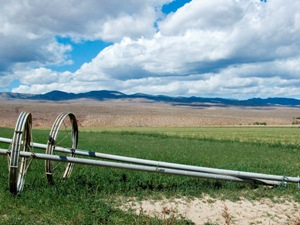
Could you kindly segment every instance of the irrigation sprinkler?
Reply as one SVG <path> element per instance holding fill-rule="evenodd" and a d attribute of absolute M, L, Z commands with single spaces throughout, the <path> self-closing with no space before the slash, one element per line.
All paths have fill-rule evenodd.
<path fill-rule="evenodd" d="M 24 186 L 26 173 L 30 164 L 33 159 L 41 159 L 45 160 L 45 170 L 47 179 L 49 183 L 53 184 L 55 179 L 54 176 L 64 178 L 68 178 L 73 170 L 74 164 L 80 164 L 133 170 L 149 172 L 153 172 L 183 176 L 214 179 L 239 182 L 277 186 L 289 182 L 300 183 L 300 177 L 295 177 L 285 176 L 221 169 L 195 166 L 159 161 L 149 160 L 129 157 L 107 154 L 84 150 L 77 149 L 78 139 L 78 128 L 76 118 L 74 114 L 68 112 L 60 114 L 56 119 L 51 129 L 47 144 L 35 143 L 31 141 L 32 118 L 30 113 L 22 112 L 19 116 L 12 139 L 0 137 L 0 142 L 11 144 L 9 149 L 0 149 L 0 154 L 9 156 L 9 188 L 11 192 L 15 194 L 22 191 Z M 33 148 L 37 148 L 45 150 L 45 154 L 32 152 Z M 76 155 L 103 159 L 100 160 L 81 158 L 75 158 Z M 114 161 L 104 161 L 104 159 Z"/>
<path fill-rule="evenodd" d="M 161 173 L 174 175 L 187 176 L 193 177 L 215 179 L 229 181 L 241 182 L 253 184 L 278 185 L 283 183 L 279 181 L 274 181 L 255 179 L 250 179 L 242 178 L 231 176 L 217 174 L 196 172 L 194 171 L 183 170 L 166 168 L 132 164 L 116 162 L 112 162 L 97 160 L 79 158 L 75 158 L 70 156 L 64 156 L 44 154 L 40 153 L 26 152 L 20 152 L 20 156 L 25 158 L 40 159 L 55 161 L 60 162 L 81 164 L 88 165 L 106 167 L 124 169 L 140 171 Z M 9 150 L 0 149 L 0 154 L 10 154 Z"/>
<path fill-rule="evenodd" d="M 108 154 L 95 152 L 86 150 L 76 149 L 75 150 L 61 147 L 59 146 L 55 146 L 55 151 L 65 153 L 97 158 L 112 160 L 122 162 L 127 162 L 133 164 L 147 165 L 150 166 L 168 168 L 182 170 L 197 172 L 209 173 L 214 174 L 224 175 L 242 178 L 247 179 L 251 179 L 264 180 L 267 182 L 268 180 L 273 181 L 278 181 L 282 183 L 287 182 L 300 183 L 300 177 L 294 177 L 278 175 L 264 174 L 262 173 L 246 172 L 234 170 L 230 170 L 213 168 L 196 166 L 181 164 L 165 162 L 161 161 L 149 160 L 137 158 Z M 36 148 L 44 149 L 48 146 L 46 144 L 34 143 L 34 142 L 30 144 Z M 11 143 L 11 139 L 5 138 L 0 138 L 0 142 Z"/>

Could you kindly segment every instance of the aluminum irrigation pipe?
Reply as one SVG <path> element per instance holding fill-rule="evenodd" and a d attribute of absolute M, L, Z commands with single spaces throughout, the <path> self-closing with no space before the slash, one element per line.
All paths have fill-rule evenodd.
<path fill-rule="evenodd" d="M 179 170 L 160 167 L 155 167 L 140 165 L 128 164 L 116 162 L 110 162 L 97 160 L 78 158 L 63 156 L 52 155 L 40 153 L 36 153 L 20 151 L 20 157 L 26 157 L 36 159 L 42 159 L 47 160 L 58 161 L 88 165 L 107 167 L 132 170 L 148 172 L 154 172 L 174 175 L 195 177 L 200 178 L 216 179 L 220 180 L 240 182 L 254 184 L 261 184 L 278 186 L 286 183 L 284 182 L 265 180 L 257 179 L 259 180 L 240 178 L 231 176 L 209 173 L 204 173 L 192 171 Z M 0 154 L 6 155 L 11 153 L 6 149 L 0 149 Z"/>
<path fill-rule="evenodd" d="M 149 165 L 158 167 L 173 168 L 173 169 L 186 170 L 198 172 L 211 173 L 215 174 L 232 176 L 242 178 L 255 179 L 272 180 L 276 181 L 285 182 L 300 183 L 300 177 L 293 177 L 287 176 L 266 174 L 250 172 L 244 172 L 240 171 L 212 168 L 196 166 L 187 165 L 174 163 L 170 163 L 161 161 L 148 160 L 135 158 L 108 154 L 100 153 L 89 151 L 84 150 L 76 149 L 74 154 L 80 155 L 100 158 L 105 159 L 127 162 L 138 164 Z M 71 150 L 63 147 L 56 146 L 55 150 L 61 152 L 67 153 L 71 153 Z M 47 145 L 38 143 L 32 143 L 33 147 L 45 149 Z M 4 138 L 0 138 L 0 142 L 10 143 L 12 139 Z"/>

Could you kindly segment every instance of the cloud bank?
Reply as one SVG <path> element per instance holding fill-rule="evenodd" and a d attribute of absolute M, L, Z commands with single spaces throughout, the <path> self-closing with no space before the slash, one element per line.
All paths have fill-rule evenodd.
<path fill-rule="evenodd" d="M 13 88 L 14 92 L 43 93 L 53 90 L 60 90 L 70 92 L 83 92 L 93 90 L 116 90 L 128 93 L 141 92 L 151 94 L 159 94 L 212 97 L 240 98 L 280 96 L 300 98 L 300 2 L 289 0 L 270 0 L 266 3 L 256 0 L 192 0 L 174 12 L 165 15 L 161 10 L 163 5 L 168 4 L 170 0 L 120 1 L 89 0 L 79 3 L 75 0 L 63 1 L 11 1 L 2 1 L 4 6 L 0 10 L 0 36 L 2 41 L 0 45 L 0 87 L 5 90 L 13 80 L 20 80 L 20 86 Z M 61 65 L 72 63 L 72 59 L 68 56 L 72 50 L 72 45 L 59 43 L 55 37 L 70 37 L 74 43 L 90 40 L 101 40 L 113 43 L 105 48 L 92 60 L 84 64 L 75 72 L 58 72 L 48 68 L 52 65 Z"/>

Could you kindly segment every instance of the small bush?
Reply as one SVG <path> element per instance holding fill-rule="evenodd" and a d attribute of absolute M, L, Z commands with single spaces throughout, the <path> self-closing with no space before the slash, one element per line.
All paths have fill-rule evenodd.
<path fill-rule="evenodd" d="M 267 125 L 267 123 L 265 122 L 254 122 L 253 125 Z"/>

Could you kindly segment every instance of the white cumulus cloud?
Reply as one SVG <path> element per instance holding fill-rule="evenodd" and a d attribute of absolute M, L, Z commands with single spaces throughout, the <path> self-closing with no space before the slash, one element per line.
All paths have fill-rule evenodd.
<path fill-rule="evenodd" d="M 13 66 L 15 62 L 36 62 L 42 66 L 54 63 L 68 63 L 69 58 L 64 58 L 67 52 L 72 50 L 67 46 L 56 43 L 53 48 L 49 47 L 54 35 L 69 36 L 75 40 L 100 39 L 113 42 L 113 44 L 103 50 L 92 60 L 84 64 L 72 74 L 47 71 L 53 79 L 46 80 L 43 84 L 33 81 L 43 75 L 38 75 L 31 80 L 18 69 L 14 69 L 11 76 L 18 77 L 23 85 L 13 91 L 35 92 L 41 88 L 34 89 L 35 85 L 44 85 L 43 92 L 52 90 L 59 79 L 62 83 L 55 88 L 73 92 L 97 89 L 111 89 L 128 93 L 141 92 L 153 94 L 216 96 L 238 98 L 280 96 L 300 98 L 298 85 L 300 80 L 300 2 L 292 0 L 271 0 L 264 2 L 257 0 L 193 0 L 186 4 L 175 12 L 163 16 L 160 10 L 162 5 L 170 1 L 114 1 L 86 1 L 79 3 L 68 1 L 58 4 L 57 0 L 48 4 L 44 12 L 39 11 L 45 1 L 35 2 L 30 8 L 30 2 L 7 1 L 7 5 L 14 6 L 20 17 L 15 19 L 13 13 L 2 10 L 0 14 L 0 35 L 18 39 L 21 47 L 25 43 L 37 48 L 23 49 L 24 53 L 30 52 L 29 56 L 24 55 L 23 61 L 14 54 L 7 58 L 4 53 L 0 53 L 0 58 L 10 59 L 0 65 L 4 75 L 8 77 L 6 67 Z M 41 68 L 31 69 L 32 74 L 40 74 Z M 12 41 L 4 37 L 4 42 L 12 42 L 7 46 L 13 46 Z M 18 38 L 18 34 L 23 34 L 23 38 Z M 65 8 L 73 9 L 66 12 Z M 13 24 L 16 29 L 12 29 Z"/>

